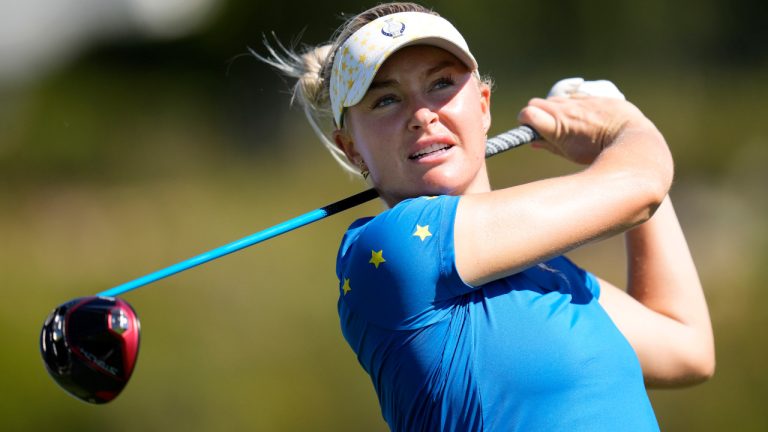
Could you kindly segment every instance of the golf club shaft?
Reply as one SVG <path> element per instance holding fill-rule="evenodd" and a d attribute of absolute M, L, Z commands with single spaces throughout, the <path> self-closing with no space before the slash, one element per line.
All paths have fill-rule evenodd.
<path fill-rule="evenodd" d="M 261 231 L 162 269 L 96 294 L 100 296 L 114 297 L 178 273 L 288 232 L 369 201 L 379 196 L 377 191 L 372 188 L 326 206 L 314 210 Z M 521 126 L 489 139 L 486 144 L 486 158 L 533 141 L 538 138 L 538 134 L 531 128 L 527 126 Z"/>

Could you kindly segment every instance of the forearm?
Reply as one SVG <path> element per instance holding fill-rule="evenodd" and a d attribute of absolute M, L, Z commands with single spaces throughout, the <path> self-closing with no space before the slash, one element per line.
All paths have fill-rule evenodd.
<path fill-rule="evenodd" d="M 696 269 L 684 236 L 669 198 L 665 198 L 653 218 L 627 232 L 626 239 L 628 266 L 628 293 L 647 307 L 655 311 L 686 324 L 709 324 L 709 319 L 706 304 Z"/>
<path fill-rule="evenodd" d="M 710 375 L 714 367 L 714 346 L 710 319 L 706 302 L 697 271 L 670 199 L 667 197 L 651 219 L 627 232 L 626 237 L 628 268 L 628 284 L 627 293 L 647 308 L 680 324 L 675 335 L 683 335 L 681 340 L 676 342 L 678 351 L 671 353 L 670 360 L 689 364 L 699 375 Z M 669 335 L 655 335 L 661 338 Z"/>

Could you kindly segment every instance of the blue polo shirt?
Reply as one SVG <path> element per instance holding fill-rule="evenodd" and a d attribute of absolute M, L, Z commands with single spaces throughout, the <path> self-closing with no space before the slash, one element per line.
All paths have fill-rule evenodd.
<path fill-rule="evenodd" d="M 598 302 L 599 284 L 595 278 L 562 256 L 502 279 L 476 287 L 465 283 L 457 273 L 454 254 L 453 227 L 459 197 L 443 196 L 409 199 L 375 217 L 357 220 L 345 234 L 338 255 L 339 300 L 338 309 L 343 335 L 370 377 L 379 398 L 382 414 L 391 429 L 397 431 L 618 431 L 658 431 L 658 426 L 645 389 L 641 370 L 636 354 Z"/>

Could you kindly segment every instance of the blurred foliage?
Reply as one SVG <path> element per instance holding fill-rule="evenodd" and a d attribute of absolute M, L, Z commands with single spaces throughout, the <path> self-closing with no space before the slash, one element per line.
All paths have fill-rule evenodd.
<path fill-rule="evenodd" d="M 181 40 L 161 41 L 127 38 L 104 42 L 40 82 L 0 89 L 0 277 L 5 296 L 0 311 L 0 337 L 7 347 L 0 361 L 3 389 L 0 393 L 0 426 L 4 430 L 241 430 L 384 430 L 372 386 L 338 331 L 334 261 L 339 236 L 355 217 L 379 212 L 380 204 L 372 203 L 127 295 L 143 320 L 142 349 L 136 373 L 120 399 L 104 407 L 87 406 L 69 397 L 46 376 L 35 340 L 46 314 L 57 304 L 78 296 L 90 295 L 363 189 L 362 183 L 349 181 L 319 145 L 298 110 L 288 108 L 287 83 L 246 54 L 248 46 L 261 52 L 262 35 L 274 31 L 283 42 L 322 43 L 341 22 L 340 14 L 361 11 L 359 2 L 256 2 L 226 1 L 208 27 Z M 435 1 L 428 3 L 462 29 L 485 72 L 495 77 L 494 133 L 514 126 L 516 113 L 531 96 L 544 94 L 553 82 L 568 75 L 610 79 L 661 128 L 677 159 L 677 180 L 672 192 L 709 297 L 718 346 L 719 370 L 712 382 L 691 389 L 650 392 L 663 430 L 768 430 L 768 375 L 763 370 L 768 344 L 761 334 L 768 324 L 761 290 L 768 280 L 767 200 L 768 132 L 764 102 L 768 97 L 768 34 L 766 2 L 703 0 L 695 3 L 617 0 L 512 2 L 484 0 L 475 2 Z M 576 169 L 541 152 L 523 149 L 489 161 L 493 184 L 506 186 Z M 576 261 L 619 284 L 624 278 L 620 239 L 612 239 L 575 252 Z"/>

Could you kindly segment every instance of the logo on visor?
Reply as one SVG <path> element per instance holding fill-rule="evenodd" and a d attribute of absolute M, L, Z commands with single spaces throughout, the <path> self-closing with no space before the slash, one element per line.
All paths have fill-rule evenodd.
<path fill-rule="evenodd" d="M 381 30 L 382 34 L 389 37 L 394 38 L 400 37 L 404 34 L 405 26 L 404 22 L 395 21 L 391 18 L 386 20 Z"/>

